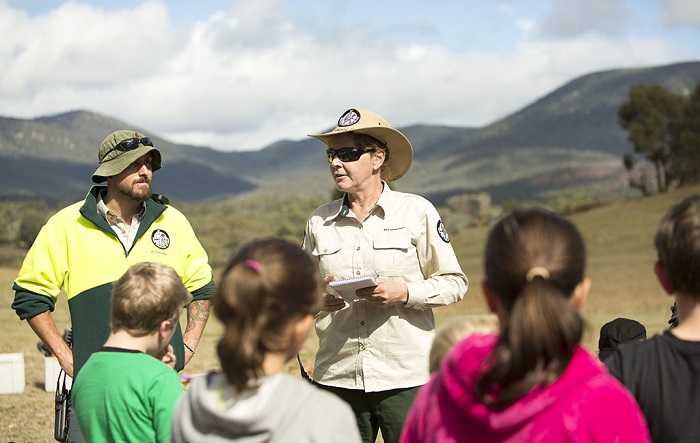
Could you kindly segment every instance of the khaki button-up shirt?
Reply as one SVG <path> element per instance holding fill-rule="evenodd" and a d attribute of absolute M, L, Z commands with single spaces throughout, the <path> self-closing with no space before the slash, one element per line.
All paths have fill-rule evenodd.
<path fill-rule="evenodd" d="M 360 300 L 348 303 L 339 311 L 318 313 L 315 322 L 315 328 L 320 342 L 313 373 L 314 380 L 325 385 L 372 392 L 420 386 L 429 380 L 428 357 L 434 334 L 435 324 L 432 308 L 452 304 L 462 299 L 467 291 L 468 279 L 462 271 L 438 213 L 432 204 L 421 196 L 393 191 L 384 183 L 384 190 L 377 203 L 363 221 L 358 220 L 341 199 L 327 204 L 314 211 L 307 222 L 303 247 L 318 260 L 321 275 L 333 274 L 338 279 L 370 274 L 405 283 L 408 289 L 408 303 L 382 307 Z"/>

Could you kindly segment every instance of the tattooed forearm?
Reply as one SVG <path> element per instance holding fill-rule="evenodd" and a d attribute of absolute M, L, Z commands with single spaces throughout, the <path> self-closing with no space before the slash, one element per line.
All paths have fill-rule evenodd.
<path fill-rule="evenodd" d="M 190 303 L 187 308 L 188 312 L 188 320 L 185 333 L 186 332 L 199 328 L 202 330 L 207 321 L 209 316 L 211 305 L 211 300 L 195 300 Z"/>

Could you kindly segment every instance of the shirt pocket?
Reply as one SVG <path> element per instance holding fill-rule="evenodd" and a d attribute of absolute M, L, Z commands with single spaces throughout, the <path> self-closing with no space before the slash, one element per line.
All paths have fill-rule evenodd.
<path fill-rule="evenodd" d="M 383 277 L 406 277 L 406 274 L 419 268 L 415 247 L 412 241 L 412 237 L 408 231 L 396 231 L 394 232 L 386 232 L 379 236 L 374 238 L 373 242 L 373 246 L 375 254 L 375 266 L 378 276 Z"/>
<path fill-rule="evenodd" d="M 312 250 L 312 255 L 318 259 L 319 267 L 319 271 L 322 277 L 331 273 L 337 276 L 344 275 L 344 269 L 350 267 L 351 263 L 343 263 L 344 261 L 351 262 L 350 258 L 343 260 L 342 254 L 343 246 L 339 239 L 334 237 L 321 237 L 317 238 L 316 247 Z"/>

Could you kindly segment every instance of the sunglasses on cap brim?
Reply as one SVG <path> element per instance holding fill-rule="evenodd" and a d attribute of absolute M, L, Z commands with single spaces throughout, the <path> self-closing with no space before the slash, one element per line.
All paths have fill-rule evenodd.
<path fill-rule="evenodd" d="M 111 152 L 116 151 L 126 152 L 131 151 L 137 149 L 140 145 L 154 147 L 153 143 L 150 137 L 144 137 L 140 138 L 132 138 L 126 139 L 122 141 L 109 150 L 104 154 L 100 163 L 110 160 L 104 160 Z"/>
<path fill-rule="evenodd" d="M 352 162 L 356 161 L 366 152 L 371 152 L 376 150 L 374 149 L 367 149 L 355 147 L 346 147 L 337 149 L 331 148 L 326 150 L 327 160 L 328 158 L 329 163 L 332 163 L 334 157 L 336 157 L 343 162 Z"/>

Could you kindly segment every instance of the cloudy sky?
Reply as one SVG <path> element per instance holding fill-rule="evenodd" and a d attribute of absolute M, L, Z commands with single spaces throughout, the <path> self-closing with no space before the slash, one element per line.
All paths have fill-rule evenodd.
<path fill-rule="evenodd" d="M 281 139 L 302 139 L 309 133 L 331 128 L 346 108 L 363 106 L 384 116 L 394 127 L 420 123 L 481 127 L 509 114 L 576 77 L 596 71 L 700 60 L 700 0 L 357 0 L 249 0 L 105 1 L 0 0 L 0 116 L 30 118 L 79 109 L 91 110 L 141 127 L 172 141 L 209 146 L 223 150 L 255 150 Z"/>

